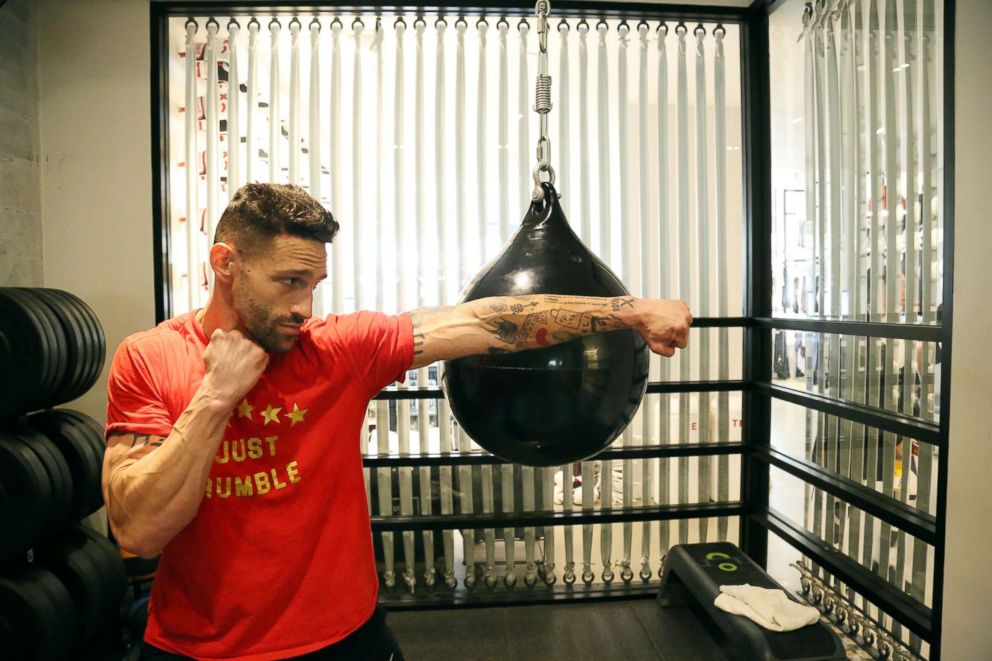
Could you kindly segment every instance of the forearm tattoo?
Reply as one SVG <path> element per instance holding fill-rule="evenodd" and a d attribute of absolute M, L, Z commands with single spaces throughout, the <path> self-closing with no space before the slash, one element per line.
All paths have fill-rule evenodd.
<path fill-rule="evenodd" d="M 587 334 L 631 328 L 629 312 L 634 308 L 635 297 L 598 297 L 531 295 L 487 298 L 459 306 L 422 308 L 409 312 L 413 325 L 414 365 L 421 365 L 434 360 L 480 353 L 500 354 L 564 342 Z"/>
<path fill-rule="evenodd" d="M 634 297 L 599 298 L 545 295 L 525 297 L 498 297 L 489 301 L 487 314 L 483 315 L 484 326 L 495 341 L 489 353 L 499 353 L 549 345 L 570 340 L 583 335 L 622 329 L 630 326 L 619 318 L 623 311 L 633 309 Z"/>

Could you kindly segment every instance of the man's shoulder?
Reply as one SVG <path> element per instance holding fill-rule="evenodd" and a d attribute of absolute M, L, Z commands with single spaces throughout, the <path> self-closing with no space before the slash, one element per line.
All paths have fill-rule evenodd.
<path fill-rule="evenodd" d="M 355 339 L 365 336 L 370 328 L 383 324 L 390 317 L 382 313 L 365 310 L 357 310 L 347 313 L 338 314 L 332 313 L 322 317 L 311 317 L 306 323 L 303 328 L 304 335 L 320 344 L 346 343 Z"/>
<path fill-rule="evenodd" d="M 160 350 L 172 346 L 181 346 L 193 330 L 191 326 L 193 313 L 189 312 L 164 321 L 152 328 L 134 333 L 125 337 L 120 346 L 141 352 Z"/>

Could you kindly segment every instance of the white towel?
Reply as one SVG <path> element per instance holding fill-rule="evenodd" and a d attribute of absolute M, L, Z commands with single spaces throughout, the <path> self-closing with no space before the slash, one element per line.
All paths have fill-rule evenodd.
<path fill-rule="evenodd" d="M 777 632 L 792 631 L 814 623 L 819 620 L 819 612 L 816 608 L 791 601 L 782 589 L 768 589 L 746 584 L 741 585 L 724 585 L 720 586 L 721 594 L 715 598 L 714 605 L 727 612 L 747 617 L 764 628 Z"/>

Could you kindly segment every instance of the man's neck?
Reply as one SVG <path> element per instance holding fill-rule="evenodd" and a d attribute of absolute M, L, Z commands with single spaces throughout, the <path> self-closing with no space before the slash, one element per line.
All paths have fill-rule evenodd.
<path fill-rule="evenodd" d="M 197 312 L 196 320 L 208 339 L 214 331 L 218 329 L 226 331 L 240 328 L 237 317 L 232 307 L 215 290 L 211 295 L 205 307 Z"/>

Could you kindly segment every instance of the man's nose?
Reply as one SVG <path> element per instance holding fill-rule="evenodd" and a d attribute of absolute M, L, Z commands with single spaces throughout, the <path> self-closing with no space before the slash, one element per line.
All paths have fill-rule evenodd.
<path fill-rule="evenodd" d="M 291 306 L 290 312 L 295 317 L 304 319 L 308 319 L 312 316 L 313 308 L 313 293 L 298 301 Z"/>

